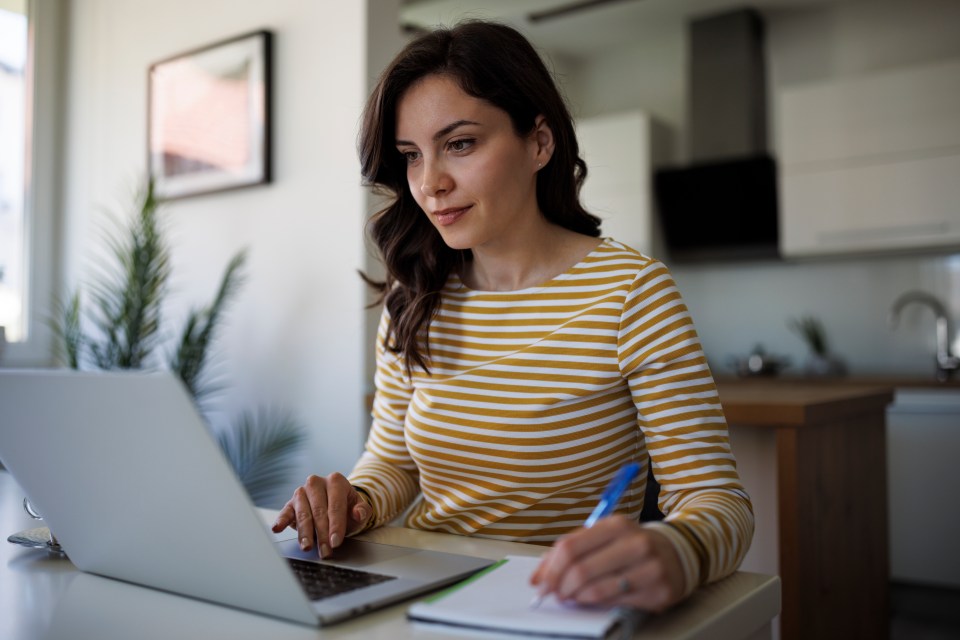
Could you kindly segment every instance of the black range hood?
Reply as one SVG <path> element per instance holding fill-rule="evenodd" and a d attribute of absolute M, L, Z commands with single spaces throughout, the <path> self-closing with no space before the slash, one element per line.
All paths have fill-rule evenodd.
<path fill-rule="evenodd" d="M 675 261 L 766 258 L 779 256 L 779 236 L 776 163 L 767 148 L 766 92 L 762 17 L 754 10 L 744 9 L 691 21 L 689 27 L 689 113 L 690 165 L 663 169 L 654 173 L 654 193 L 670 258 Z"/>

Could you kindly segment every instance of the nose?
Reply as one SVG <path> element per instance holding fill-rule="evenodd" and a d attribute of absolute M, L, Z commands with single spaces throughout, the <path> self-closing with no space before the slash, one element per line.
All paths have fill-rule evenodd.
<path fill-rule="evenodd" d="M 420 189 L 425 196 L 434 197 L 444 194 L 452 188 L 452 180 L 449 174 L 445 169 L 442 162 L 437 160 L 428 161 L 424 160 Z"/>

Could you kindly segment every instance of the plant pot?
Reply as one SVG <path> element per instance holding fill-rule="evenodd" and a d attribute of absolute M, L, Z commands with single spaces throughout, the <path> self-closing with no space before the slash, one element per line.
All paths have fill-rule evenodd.
<path fill-rule="evenodd" d="M 832 377 L 845 375 L 846 371 L 846 366 L 842 359 L 829 355 L 811 354 L 806 359 L 804 365 L 804 371 L 807 376 L 814 377 Z"/>

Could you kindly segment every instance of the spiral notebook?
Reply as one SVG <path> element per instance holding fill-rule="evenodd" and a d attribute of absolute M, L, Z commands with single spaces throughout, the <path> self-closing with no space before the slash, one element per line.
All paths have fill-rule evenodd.
<path fill-rule="evenodd" d="M 608 638 L 613 636 L 630 637 L 633 628 L 642 621 L 643 616 L 641 612 L 619 608 L 601 609 L 579 607 L 563 604 L 549 596 L 537 607 L 530 606 L 537 592 L 529 583 L 529 577 L 540 562 L 538 557 L 508 556 L 502 560 L 470 578 L 411 606 L 408 610 L 408 618 L 414 621 L 499 632 L 563 638 Z"/>

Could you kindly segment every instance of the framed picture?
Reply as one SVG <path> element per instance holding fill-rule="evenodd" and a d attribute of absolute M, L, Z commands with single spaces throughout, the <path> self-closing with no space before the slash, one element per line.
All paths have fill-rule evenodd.
<path fill-rule="evenodd" d="M 267 183 L 271 181 L 271 88 L 272 34 L 267 31 L 256 31 L 153 63 L 148 71 L 148 169 L 157 198 L 170 199 Z"/>

